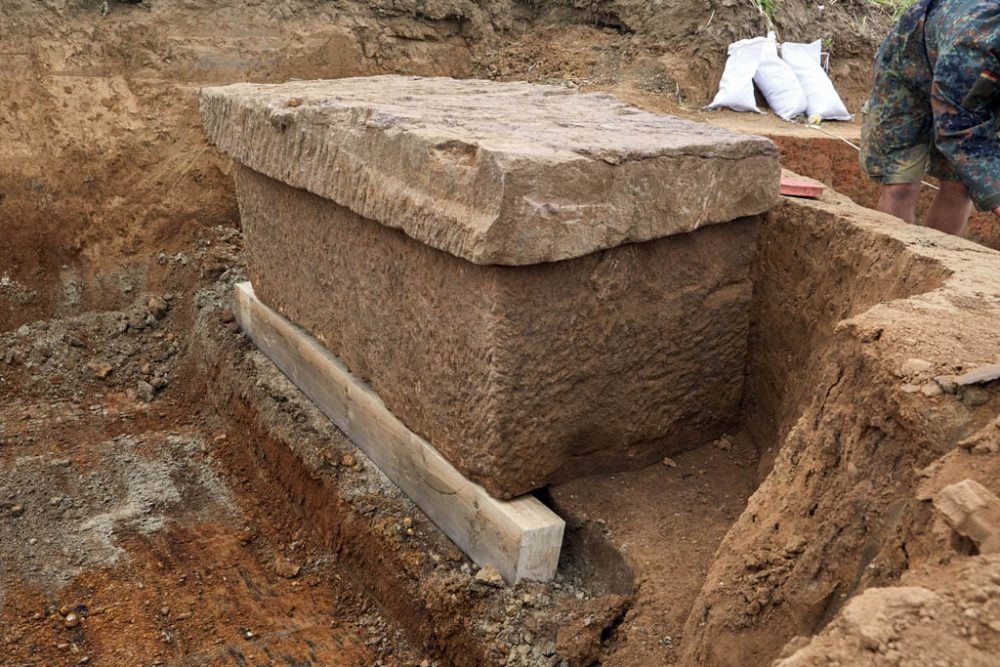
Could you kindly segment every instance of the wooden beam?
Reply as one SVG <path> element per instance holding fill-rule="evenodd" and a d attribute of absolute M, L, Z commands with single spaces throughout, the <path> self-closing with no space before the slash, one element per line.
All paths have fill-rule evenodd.
<path fill-rule="evenodd" d="M 398 420 L 371 389 L 352 375 L 345 366 L 311 335 L 259 301 L 249 282 L 236 285 L 235 312 L 239 324 L 261 350 L 460 548 L 479 566 L 493 566 L 509 584 L 524 580 L 549 581 L 555 575 L 565 526 L 564 521 L 531 495 L 504 502 L 491 497 L 483 488 L 467 479 L 429 444 Z"/>

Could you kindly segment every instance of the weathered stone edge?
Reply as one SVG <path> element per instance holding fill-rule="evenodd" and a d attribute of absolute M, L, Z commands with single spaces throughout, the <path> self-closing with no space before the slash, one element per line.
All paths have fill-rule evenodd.
<path fill-rule="evenodd" d="M 522 265 L 569 259 L 630 242 L 645 241 L 765 212 L 777 203 L 780 171 L 776 146 L 763 137 L 737 135 L 706 153 L 692 154 L 681 151 L 613 165 L 599 159 L 576 156 L 552 161 L 526 160 L 478 149 L 475 168 L 450 165 L 443 174 L 441 148 L 454 146 L 453 137 L 425 129 L 393 132 L 375 115 L 358 108 L 286 109 L 240 92 L 260 89 L 239 84 L 201 90 L 200 109 L 206 134 L 219 149 L 253 170 L 336 202 L 362 216 L 400 230 L 418 241 L 478 264 Z M 687 183 L 658 197 L 648 191 L 650 183 Z M 591 201 L 579 204 L 579 193 L 588 193 Z M 399 173 L 400 162 L 408 164 L 405 176 Z M 633 192 L 645 190 L 646 197 L 634 197 Z"/>

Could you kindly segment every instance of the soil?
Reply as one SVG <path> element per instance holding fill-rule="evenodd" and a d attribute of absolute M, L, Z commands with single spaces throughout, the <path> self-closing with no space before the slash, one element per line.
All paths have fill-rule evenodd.
<path fill-rule="evenodd" d="M 139 296 L 128 309 L 39 322 L 0 336 L 4 362 L 0 369 L 0 623 L 3 665 L 265 664 L 281 660 L 291 664 L 368 665 L 389 658 L 417 664 L 419 655 L 371 604 L 367 596 L 328 564 L 336 559 L 294 520 L 288 500 L 260 479 L 252 493 L 249 480 L 224 462 L 216 451 L 232 436 L 222 424 L 193 410 L 179 333 L 190 328 L 188 298 L 168 294 Z"/>
<path fill-rule="evenodd" d="M 935 492 L 967 477 L 1000 495 L 995 419 L 1000 410 L 997 383 L 959 390 L 946 379 L 998 359 L 996 252 L 881 218 L 834 196 L 815 204 L 788 203 L 761 227 L 773 233 L 757 268 L 765 276 L 750 323 L 757 364 L 750 364 L 740 429 L 728 438 L 636 472 L 575 480 L 543 495 L 570 523 L 564 562 L 554 583 L 501 587 L 472 565 L 246 341 L 228 311 L 228 289 L 246 274 L 229 164 L 205 144 L 194 104 L 198 87 L 240 80 L 273 81 L 395 72 L 556 82 L 581 90 L 608 90 L 649 110 L 668 111 L 766 134 L 779 143 L 785 164 L 870 205 L 873 190 L 859 177 L 852 148 L 837 139 L 768 118 L 701 113 L 721 72 L 725 43 L 762 32 L 769 21 L 749 3 L 628 0 L 588 3 L 190 0 L 185 3 L 45 0 L 8 6 L 0 16 L 0 605 L 0 665 L 79 665 L 766 664 L 783 657 L 791 664 L 995 664 L 997 563 L 932 509 Z M 772 19 L 783 39 L 830 38 L 833 79 L 855 112 L 866 94 L 871 55 L 890 18 L 867 3 L 785 1 Z M 1000 248 L 996 223 L 978 217 L 969 237 Z M 850 125 L 825 127 L 854 141 Z"/>
<path fill-rule="evenodd" d="M 684 626 L 698 591 L 704 581 L 712 557 L 725 534 L 742 511 L 757 482 L 759 456 L 749 437 L 745 434 L 726 435 L 706 447 L 674 456 L 641 471 L 582 478 L 551 490 L 551 504 L 566 520 L 575 540 L 605 543 L 603 550 L 614 550 L 600 559 L 602 549 L 592 544 L 588 578 L 614 582 L 614 590 L 631 592 L 635 600 L 613 628 L 606 642 L 594 650 L 593 659 L 608 664 L 627 666 L 678 664 L 684 637 Z"/>

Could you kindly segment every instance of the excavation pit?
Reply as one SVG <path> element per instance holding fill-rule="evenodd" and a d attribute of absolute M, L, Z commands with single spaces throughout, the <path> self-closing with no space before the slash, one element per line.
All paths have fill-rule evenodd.
<path fill-rule="evenodd" d="M 855 149 L 812 128 L 780 122 L 770 115 L 693 112 L 712 95 L 730 37 L 748 26 L 745 4 L 733 3 L 710 16 L 699 3 L 600 5 L 473 3 L 260 3 L 195 0 L 183 3 L 110 3 L 107 17 L 91 3 L 13 3 L 6 14 L 0 181 L 0 622 L 4 660 L 17 664 L 233 663 L 530 665 L 587 664 L 763 665 L 795 651 L 780 667 L 825 663 L 995 664 L 1000 636 L 983 623 L 1000 615 L 1000 598 L 981 599 L 1000 579 L 1000 562 L 942 520 L 935 495 L 969 478 L 1000 495 L 996 383 L 960 388 L 949 378 L 998 361 L 996 256 L 967 243 L 912 229 L 831 198 L 812 204 L 784 202 L 757 222 L 744 389 L 728 437 L 641 469 L 555 483 L 537 495 L 568 520 L 563 562 L 553 583 L 498 586 L 474 567 L 238 330 L 231 313 L 233 285 L 248 279 L 229 162 L 207 145 L 197 119 L 197 87 L 239 80 L 324 79 L 384 72 L 531 79 L 612 91 L 649 110 L 677 112 L 767 135 L 780 146 L 782 164 L 872 207 L 878 194 L 859 172 Z M 779 4 L 779 21 L 834 38 L 830 76 L 854 112 L 869 95 L 871 56 L 891 20 L 872 3 L 828 3 L 824 14 L 797 0 Z M 1000 228 L 988 214 L 973 217 L 968 237 L 997 249 Z M 93 564 L 92 538 L 108 538 L 119 560 Z M 150 292 L 171 304 L 164 319 L 147 323 Z M 857 144 L 857 123 L 823 127 Z M 63 606 L 81 619 L 74 629 L 60 621 Z M 153 402 L 136 397 L 155 378 Z M 236 514 L 217 510 L 227 494 Z"/>
<path fill-rule="evenodd" d="M 464 472 L 501 497 L 547 485 L 541 496 L 568 522 L 561 577 L 581 582 L 592 592 L 585 619 L 601 618 L 594 631 L 567 635 L 540 615 L 524 621 L 572 661 L 588 662 L 609 651 L 628 659 L 717 665 L 766 664 L 788 639 L 816 635 L 858 589 L 896 581 L 908 566 L 907 546 L 932 540 L 918 495 L 919 470 L 986 425 L 998 409 L 994 386 L 957 390 L 946 378 L 992 363 L 1000 347 L 994 328 L 1000 297 L 991 280 L 999 255 L 960 240 L 893 222 L 830 191 L 818 201 L 784 200 L 764 213 L 675 225 L 665 213 L 656 234 L 646 222 L 600 243 L 560 222 L 550 244 L 535 244 L 544 234 L 520 231 L 504 196 L 493 197 L 489 224 L 437 227 L 427 203 L 440 195 L 444 217 L 463 211 L 462 197 L 474 199 L 484 138 L 436 134 L 399 111 L 377 111 L 365 85 L 325 106 L 321 83 L 287 89 L 244 85 L 206 92 L 202 107 L 210 137 L 237 160 L 236 179 L 247 238 L 250 278 L 265 301 L 311 331 L 386 399 L 387 405 Z M 715 353 L 700 335 L 704 358 L 663 353 L 675 336 L 700 329 L 675 324 L 693 316 L 726 341 Z M 393 150 L 428 179 L 394 197 L 375 186 L 387 182 Z M 561 424 L 546 411 L 554 402 L 583 420 L 554 451 L 518 434 L 560 433 Z M 669 436 L 638 437 L 638 448 L 607 432 L 607 425 L 644 427 L 668 414 Z M 600 324 L 618 309 L 643 316 L 621 328 L 566 329 L 573 312 L 595 313 L 582 326 Z M 477 390 L 496 377 L 475 374 L 476 363 L 485 357 L 493 374 L 518 380 L 483 402 Z M 647 384 L 628 347 L 607 344 L 624 330 L 654 369 Z M 486 647 L 485 663 L 506 654 L 468 627 L 462 637 Z M 316 136 L 345 123 L 351 129 L 328 151 Z M 467 180 L 449 193 L 432 176 L 454 169 Z M 688 425 L 671 410 L 690 398 L 700 413 Z M 274 167 L 311 155 L 323 166 L 315 171 Z M 654 645 L 639 639 L 650 624 L 674 639 Z M 506 409 L 529 416 L 520 420 L 484 420 Z M 397 560 L 403 578 L 417 582 L 424 575 Z M 623 161 L 593 150 L 603 171 Z M 572 605 L 552 614 L 575 628 Z M 607 396 L 606 376 L 630 389 Z M 731 163 L 699 147 L 716 170 Z M 685 285 L 686 262 L 704 271 Z M 318 456 L 288 442 L 303 462 Z M 481 413 L 434 411 L 466 405 Z M 502 444 L 518 443 L 504 465 Z M 475 437 L 500 424 L 502 436 Z M 660 530 L 684 545 L 670 549 Z M 955 322 L 974 336 L 955 336 Z M 680 378 L 686 391 L 669 394 Z M 635 272 L 647 282 L 622 280 Z"/>
<path fill-rule="evenodd" d="M 275 471 L 306 509 L 302 517 L 330 534 L 348 569 L 428 647 L 461 663 L 499 664 L 507 661 L 520 633 L 529 632 L 536 648 L 584 665 L 602 656 L 638 663 L 733 665 L 769 664 L 787 640 L 815 635 L 862 589 L 891 584 L 938 546 L 920 494 L 955 480 L 929 471 L 961 441 L 988 426 L 1000 407 L 997 383 L 985 385 L 986 403 L 963 394 L 925 391 L 936 379 L 987 365 L 1000 348 L 993 326 L 1000 308 L 1000 295 L 992 281 L 1000 254 L 934 232 L 894 223 L 829 191 L 819 202 L 786 199 L 760 219 L 750 275 L 753 285 L 744 390 L 727 437 L 640 470 L 600 474 L 550 486 L 540 497 L 567 520 L 567 538 L 556 584 L 521 584 L 512 589 L 483 586 L 471 571 L 464 593 L 444 603 L 438 593 L 455 588 L 453 567 L 427 559 L 426 553 L 446 553 L 445 541 L 433 528 L 411 543 L 387 527 L 414 510 L 367 462 L 362 476 L 327 471 L 321 462 L 339 458 L 349 443 L 295 425 L 286 417 L 310 409 L 299 395 L 292 409 L 284 401 L 297 392 L 284 378 L 266 381 L 227 370 L 245 367 L 247 354 L 263 378 L 279 375 L 258 352 L 206 354 L 223 412 L 239 405 L 239 424 L 253 426 L 252 449 L 266 445 L 261 464 Z M 199 318 L 205 341 L 214 340 L 217 312 L 207 308 Z M 550 606 L 521 608 L 517 597 L 551 598 Z M 985 485 L 995 469 L 985 465 L 976 476 Z M 371 559 L 373 539 L 390 558 Z M 957 338 L 951 325 L 977 335 Z"/>

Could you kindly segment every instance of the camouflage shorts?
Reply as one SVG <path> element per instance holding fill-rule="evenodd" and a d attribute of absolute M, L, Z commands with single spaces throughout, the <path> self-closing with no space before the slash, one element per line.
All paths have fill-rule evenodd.
<path fill-rule="evenodd" d="M 875 77 L 870 97 L 862 110 L 861 167 L 874 181 L 884 184 L 916 183 L 927 174 L 946 180 L 960 180 L 946 159 L 934 145 L 934 119 L 931 103 L 931 88 L 933 77 L 924 42 L 923 12 L 926 2 L 918 3 L 903 16 L 878 49 L 875 62 Z"/>
<path fill-rule="evenodd" d="M 934 145 L 933 117 L 928 90 L 926 96 L 914 92 L 907 83 L 894 76 L 891 72 L 878 71 L 871 97 L 862 110 L 861 153 L 861 167 L 873 181 L 883 184 L 917 183 L 927 175 L 949 181 L 960 180 L 945 157 Z"/>

